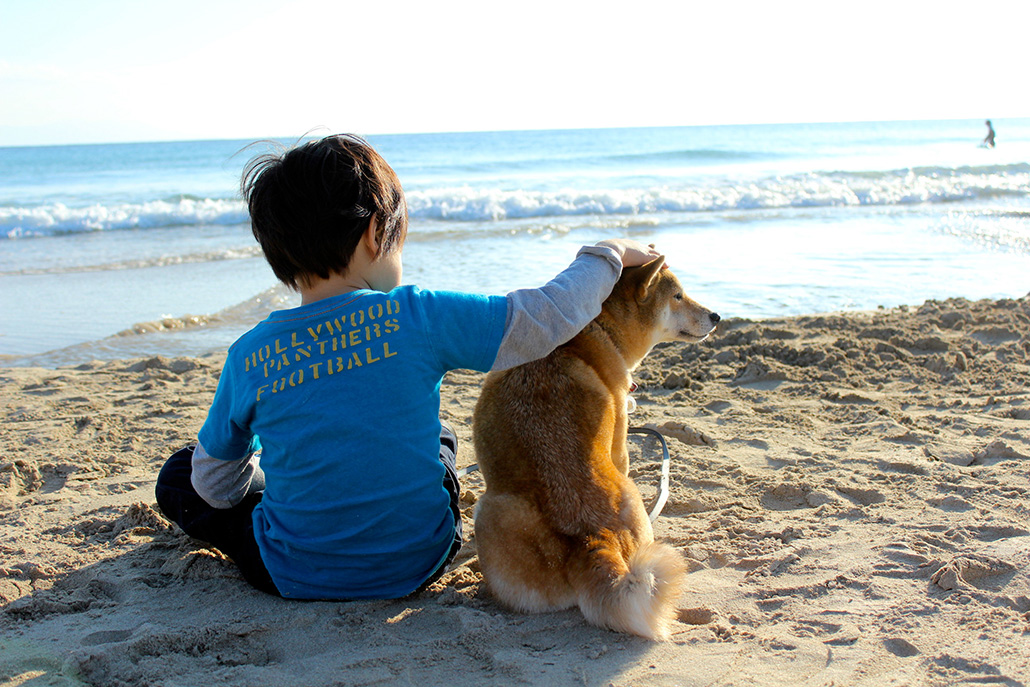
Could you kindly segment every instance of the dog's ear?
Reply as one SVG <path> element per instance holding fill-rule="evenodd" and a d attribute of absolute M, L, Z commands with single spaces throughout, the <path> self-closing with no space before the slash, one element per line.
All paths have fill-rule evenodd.
<path fill-rule="evenodd" d="M 648 297 L 661 271 L 665 266 L 665 256 L 660 256 L 641 267 L 639 273 L 639 281 L 637 285 L 637 301 L 643 301 Z"/>

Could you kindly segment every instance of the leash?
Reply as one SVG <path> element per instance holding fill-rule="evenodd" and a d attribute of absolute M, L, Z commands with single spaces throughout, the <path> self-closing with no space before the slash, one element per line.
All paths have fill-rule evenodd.
<path fill-rule="evenodd" d="M 649 515 L 649 519 L 653 523 L 660 515 L 669 497 L 670 466 L 671 462 L 667 443 L 663 435 L 657 430 L 646 427 L 630 427 L 626 432 L 634 434 L 646 434 L 657 437 L 661 445 L 663 455 L 658 495 Z M 478 464 L 473 464 L 457 470 L 457 477 L 462 478 L 471 473 L 479 470 Z"/>
<path fill-rule="evenodd" d="M 667 443 L 663 435 L 658 431 L 654 429 L 646 427 L 630 427 L 626 432 L 634 434 L 648 434 L 657 438 L 661 444 L 663 455 L 658 495 L 650 513 L 649 518 L 652 523 L 659 517 L 669 497 L 670 468 L 671 462 Z"/>

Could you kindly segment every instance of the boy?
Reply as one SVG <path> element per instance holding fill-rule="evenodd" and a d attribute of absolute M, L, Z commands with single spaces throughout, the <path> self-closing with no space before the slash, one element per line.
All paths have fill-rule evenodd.
<path fill-rule="evenodd" d="M 162 470 L 155 489 L 159 505 L 187 534 L 210 543 L 234 560 L 253 587 L 287 598 L 316 599 L 400 598 L 424 588 L 442 574 L 461 546 L 455 435 L 439 421 L 440 384 L 448 369 L 503 369 L 542 357 L 577 333 L 596 316 L 624 267 L 644 264 L 659 254 L 633 240 L 609 240 L 582 249 L 573 264 L 545 286 L 493 297 L 401 287 L 401 254 L 407 228 L 407 211 L 401 186 L 391 167 L 361 138 L 333 135 L 277 155 L 256 157 L 245 169 L 242 188 L 250 211 L 253 232 L 276 276 L 303 296 L 300 307 L 274 312 L 231 346 L 198 444 L 173 454 Z"/>

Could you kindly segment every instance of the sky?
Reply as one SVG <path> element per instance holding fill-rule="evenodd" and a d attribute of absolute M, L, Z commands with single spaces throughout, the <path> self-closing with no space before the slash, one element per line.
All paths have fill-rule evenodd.
<path fill-rule="evenodd" d="M 0 146 L 163 140 L 294 138 L 315 130 L 367 134 L 455 131 L 800 122 L 1030 117 L 1026 51 L 1030 1 L 1010 0 L 988 3 L 898 0 L 745 1 L 469 0 L 176 0 L 0 0 Z"/>

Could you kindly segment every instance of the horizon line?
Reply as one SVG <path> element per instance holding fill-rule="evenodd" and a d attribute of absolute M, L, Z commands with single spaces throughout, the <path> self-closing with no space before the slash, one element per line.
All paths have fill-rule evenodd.
<path fill-rule="evenodd" d="M 365 138 L 404 136 L 430 136 L 439 135 L 525 133 L 536 132 L 634 130 L 645 129 L 711 128 L 736 127 L 785 126 L 810 126 L 852 124 L 895 124 L 899 123 L 981 121 L 978 117 L 947 117 L 938 119 L 927 119 L 915 118 L 752 122 L 680 124 L 587 126 L 583 127 L 557 127 L 495 128 L 427 131 L 333 132 L 338 133 L 354 133 Z M 140 145 L 166 143 L 198 143 L 224 141 L 228 142 L 301 141 L 320 137 L 311 133 L 322 130 L 332 131 L 324 126 L 315 126 L 300 136 L 216 137 L 176 137 L 145 139 L 98 140 L 60 143 L 0 143 L 0 149 L 91 146 L 108 145 Z M 993 122 L 1012 120 L 1030 119 L 1030 115 L 1011 117 L 986 117 Z"/>

